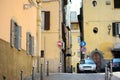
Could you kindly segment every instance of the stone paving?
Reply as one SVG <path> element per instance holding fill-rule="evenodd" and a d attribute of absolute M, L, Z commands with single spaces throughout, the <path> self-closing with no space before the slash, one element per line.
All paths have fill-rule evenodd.
<path fill-rule="evenodd" d="M 45 76 L 43 77 L 42 75 L 42 79 L 40 79 L 41 76 L 38 72 L 35 76 L 35 79 L 34 80 L 105 80 L 105 73 L 79 73 L 81 74 L 73 73 L 50 73 L 49 76 Z M 112 76 L 111 80 L 120 80 L 120 72 L 113 72 L 113 76 Z M 28 80 L 32 80 L 30 77 Z"/>
<path fill-rule="evenodd" d="M 45 80 L 105 80 L 105 73 L 96 73 L 98 74 L 94 73 L 87 73 L 77 74 L 63 73 L 59 73 L 53 74 L 55 73 L 51 74 L 49 75 L 51 76 L 46 77 Z M 112 80 L 120 80 L 120 78 L 116 77 L 116 74 L 114 74 L 111 79 Z M 118 76 L 118 75 L 117 74 L 117 76 Z"/>

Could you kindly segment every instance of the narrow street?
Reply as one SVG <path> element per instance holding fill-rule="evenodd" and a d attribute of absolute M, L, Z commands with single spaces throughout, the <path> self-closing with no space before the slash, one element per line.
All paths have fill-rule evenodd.
<path fill-rule="evenodd" d="M 45 78 L 43 79 L 44 78 L 40 79 L 40 74 L 38 74 L 35 76 L 35 80 L 101 80 L 105 80 L 105 73 L 78 73 L 80 74 L 74 73 L 50 73 L 49 76 L 45 76 Z M 120 73 L 120 72 L 113 72 L 113 76 L 112 76 L 111 80 L 120 80 L 120 75 L 119 77 Z M 28 80 L 33 80 L 29 78 Z"/>
<path fill-rule="evenodd" d="M 78 74 L 74 73 L 70 74 L 72 73 L 54 73 L 50 74 L 50 76 L 46 77 L 45 80 L 105 80 L 105 73 L 82 73 Z M 120 80 L 120 78 L 116 77 L 118 76 L 113 75 L 111 79 L 112 80 Z"/>

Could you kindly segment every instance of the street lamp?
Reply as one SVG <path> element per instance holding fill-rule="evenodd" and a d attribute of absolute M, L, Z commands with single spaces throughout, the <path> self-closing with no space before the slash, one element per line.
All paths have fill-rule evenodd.
<path fill-rule="evenodd" d="M 110 23 L 107 27 L 108 27 L 108 34 L 110 34 L 111 27 Z"/>
<path fill-rule="evenodd" d="M 37 50 L 36 55 L 37 53 L 37 62 L 38 66 L 37 67 L 37 71 L 40 72 L 40 62 L 41 48 L 41 5 L 40 7 L 41 0 L 36 0 L 37 6 L 37 35 L 36 33 L 37 40 L 36 44 L 37 46 Z"/>
<path fill-rule="evenodd" d="M 40 3 L 41 5 L 41 0 L 28 0 L 29 2 L 29 4 L 24 4 L 23 8 L 26 9 L 28 9 L 32 7 L 33 6 L 37 8 L 37 16 L 36 23 L 37 21 L 36 30 L 36 49 L 37 63 L 37 72 L 40 72 L 40 63 L 41 49 L 41 7 Z"/>
<path fill-rule="evenodd" d="M 36 0 L 37 4 L 41 3 L 41 0 Z"/>

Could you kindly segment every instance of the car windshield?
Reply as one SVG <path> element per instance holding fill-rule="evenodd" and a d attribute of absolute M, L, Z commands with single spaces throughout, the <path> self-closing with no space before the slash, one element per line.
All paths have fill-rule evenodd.
<path fill-rule="evenodd" d="M 86 64 L 94 64 L 94 61 L 89 59 L 87 60 L 86 58 L 85 63 Z"/>
<path fill-rule="evenodd" d="M 84 59 L 86 60 L 81 60 L 81 62 L 79 63 L 84 64 L 94 64 L 94 61 L 90 59 Z"/>
<path fill-rule="evenodd" d="M 120 62 L 120 58 L 115 58 L 117 59 L 113 59 L 113 62 Z"/>

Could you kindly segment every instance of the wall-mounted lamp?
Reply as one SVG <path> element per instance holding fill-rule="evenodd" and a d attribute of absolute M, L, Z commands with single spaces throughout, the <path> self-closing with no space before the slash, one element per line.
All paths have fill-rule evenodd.
<path fill-rule="evenodd" d="M 32 7 L 33 6 L 38 7 L 38 6 L 41 2 L 41 0 L 27 0 L 30 2 L 28 4 L 24 4 L 23 7 L 24 9 L 28 9 Z"/>
<path fill-rule="evenodd" d="M 95 7 L 97 5 L 97 1 L 95 0 L 93 1 L 92 2 L 93 6 Z"/>
<path fill-rule="evenodd" d="M 109 23 L 108 28 L 108 34 L 110 34 L 111 29 L 111 25 Z"/>

